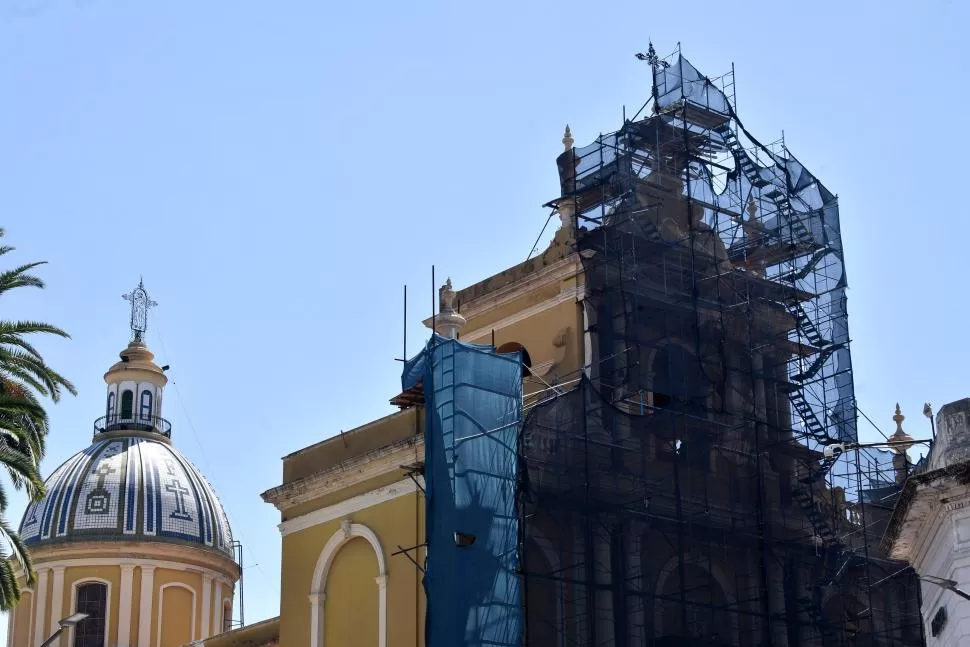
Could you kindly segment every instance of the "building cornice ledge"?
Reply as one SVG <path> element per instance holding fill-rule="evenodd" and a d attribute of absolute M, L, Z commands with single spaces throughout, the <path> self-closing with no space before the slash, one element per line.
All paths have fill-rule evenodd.
<path fill-rule="evenodd" d="M 583 268 L 578 253 L 573 253 L 563 258 L 513 281 L 506 285 L 468 300 L 460 302 L 460 313 L 468 319 L 480 316 L 503 306 L 523 294 L 531 292 L 545 285 L 566 279 L 581 273 Z M 433 322 L 431 316 L 423 321 L 425 326 L 430 327 Z"/>
<path fill-rule="evenodd" d="M 401 468 L 408 458 L 414 458 L 419 451 L 418 461 L 423 455 L 423 435 L 417 435 L 381 447 L 326 469 L 268 490 L 261 495 L 264 501 L 273 505 L 282 513 L 290 508 L 311 501 L 323 495 L 367 481 Z"/>

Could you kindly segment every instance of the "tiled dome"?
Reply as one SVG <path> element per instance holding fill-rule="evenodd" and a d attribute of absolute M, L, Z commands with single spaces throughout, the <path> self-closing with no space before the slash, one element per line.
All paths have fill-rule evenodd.
<path fill-rule="evenodd" d="M 46 481 L 46 497 L 28 507 L 20 527 L 20 535 L 29 547 L 83 540 L 108 541 L 156 541 L 195 545 L 216 551 L 230 558 L 234 555 L 231 530 L 225 513 L 212 488 L 198 470 L 165 439 L 143 434 L 125 435 L 114 431 L 65 462 Z"/>

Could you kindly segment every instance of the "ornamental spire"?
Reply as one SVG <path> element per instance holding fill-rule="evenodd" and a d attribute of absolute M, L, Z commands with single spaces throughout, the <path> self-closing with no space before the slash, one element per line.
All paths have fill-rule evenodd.
<path fill-rule="evenodd" d="M 130 326 L 132 333 L 132 341 L 137 342 L 142 342 L 145 333 L 147 329 L 147 324 L 148 310 L 159 304 L 149 298 L 148 294 L 144 287 L 141 277 L 138 286 L 130 293 L 122 295 L 125 300 L 130 302 L 131 308 Z"/>

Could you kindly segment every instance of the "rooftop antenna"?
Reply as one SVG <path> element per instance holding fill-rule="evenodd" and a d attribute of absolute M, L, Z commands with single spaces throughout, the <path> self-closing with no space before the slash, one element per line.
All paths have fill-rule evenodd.
<path fill-rule="evenodd" d="M 130 293 L 122 295 L 125 300 L 131 302 L 131 311 L 130 326 L 132 333 L 132 341 L 137 342 L 142 342 L 147 328 L 147 318 L 149 309 L 158 305 L 155 301 L 151 300 L 143 284 L 141 277 L 138 286 Z"/>

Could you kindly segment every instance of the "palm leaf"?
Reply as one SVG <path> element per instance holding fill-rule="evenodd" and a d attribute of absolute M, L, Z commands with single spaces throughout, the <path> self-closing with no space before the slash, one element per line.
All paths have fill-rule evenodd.
<path fill-rule="evenodd" d="M 36 287 L 41 288 L 46 287 L 44 283 L 39 277 L 25 273 L 36 267 L 46 264 L 46 261 L 38 261 L 40 262 L 29 263 L 8 271 L 0 272 L 0 294 L 9 290 L 19 287 Z"/>
<path fill-rule="evenodd" d="M 63 390 L 76 395 L 75 386 L 45 362 L 42 355 L 26 338 L 30 335 L 39 334 L 70 338 L 66 331 L 46 323 L 26 320 L 20 321 L 0 320 L 0 467 L 7 472 L 14 487 L 26 489 L 34 502 L 44 495 L 45 487 L 39 471 L 39 461 L 45 452 L 48 418 L 39 398 L 48 397 L 57 403 Z M 2 514 L 9 504 L 6 492 L 0 483 L 0 545 L 7 544 L 7 559 L 0 559 L 0 611 L 9 611 L 21 597 L 16 568 L 21 567 L 28 586 L 34 582 L 33 568 L 27 548 L 15 530 L 8 525 Z M 0 294 L 19 287 L 44 287 L 44 282 L 31 272 L 45 262 L 33 262 L 0 272 Z M 0 245 L 0 256 L 14 250 L 12 246 Z M 6 231 L 0 226 L 0 238 L 5 237 Z"/>
<path fill-rule="evenodd" d="M 70 338 L 70 334 L 55 326 L 41 322 L 31 321 L 0 321 L 0 335 L 21 335 L 39 333 L 53 334 L 65 338 Z"/>

